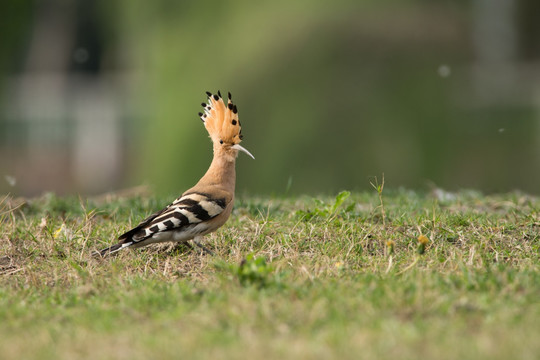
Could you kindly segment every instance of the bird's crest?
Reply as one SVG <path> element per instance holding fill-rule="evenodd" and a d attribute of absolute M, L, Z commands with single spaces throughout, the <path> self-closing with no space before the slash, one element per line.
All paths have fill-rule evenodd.
<path fill-rule="evenodd" d="M 213 142 L 222 142 L 233 145 L 239 144 L 242 140 L 241 125 L 238 119 L 238 111 L 236 106 L 232 102 L 230 92 L 228 95 L 227 103 L 226 105 L 219 91 L 216 95 L 206 91 L 208 98 L 208 102 L 200 104 L 204 107 L 204 113 L 198 113 L 205 126 Z"/>

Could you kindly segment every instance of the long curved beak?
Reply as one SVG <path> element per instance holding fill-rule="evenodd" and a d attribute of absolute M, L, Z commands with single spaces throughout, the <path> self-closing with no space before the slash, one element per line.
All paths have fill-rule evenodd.
<path fill-rule="evenodd" d="M 253 159 L 255 159 L 253 155 L 246 149 L 240 145 L 238 144 L 236 144 L 231 147 L 232 148 L 241 151 L 245 153 Z"/>

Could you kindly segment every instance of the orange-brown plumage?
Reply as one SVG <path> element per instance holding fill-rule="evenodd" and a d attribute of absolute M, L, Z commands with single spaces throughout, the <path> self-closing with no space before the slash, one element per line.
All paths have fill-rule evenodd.
<path fill-rule="evenodd" d="M 241 126 L 238 117 L 237 107 L 231 102 L 230 94 L 226 105 L 220 95 L 210 95 L 208 102 L 205 107 L 205 112 L 201 117 L 208 132 L 213 141 L 216 142 L 222 141 L 229 144 L 238 144 L 242 141 L 241 130 Z"/>

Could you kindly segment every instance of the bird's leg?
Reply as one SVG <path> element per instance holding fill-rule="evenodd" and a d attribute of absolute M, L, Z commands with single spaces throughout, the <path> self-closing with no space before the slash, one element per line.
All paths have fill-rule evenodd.
<path fill-rule="evenodd" d="M 193 243 L 197 246 L 202 250 L 203 254 L 208 254 L 214 256 L 215 256 L 215 253 L 204 246 L 200 243 L 200 241 L 202 238 L 202 236 L 196 236 L 196 237 L 192 239 Z"/>
<path fill-rule="evenodd" d="M 186 241 L 187 242 L 179 242 L 174 248 L 174 249 L 179 250 L 183 248 L 183 247 L 187 247 L 188 248 L 192 251 L 194 250 L 194 248 L 191 244 Z"/>

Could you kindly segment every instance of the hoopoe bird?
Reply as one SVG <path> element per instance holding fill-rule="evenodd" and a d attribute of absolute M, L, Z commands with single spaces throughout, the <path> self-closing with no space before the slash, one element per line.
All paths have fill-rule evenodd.
<path fill-rule="evenodd" d="M 229 92 L 226 105 L 219 91 L 216 95 L 207 91 L 208 99 L 207 103 L 202 103 L 204 110 L 199 116 L 208 132 L 213 144 L 213 159 L 208 170 L 195 186 L 186 191 L 178 198 L 163 209 L 149 216 L 134 228 L 121 235 L 118 243 L 108 248 L 102 250 L 97 254 L 104 256 L 112 254 L 126 248 L 139 248 L 153 243 L 170 242 L 187 242 L 191 239 L 198 246 L 207 251 L 200 243 L 203 236 L 216 230 L 226 222 L 231 214 L 233 207 L 236 180 L 235 163 L 239 151 L 244 152 L 254 159 L 253 155 L 238 143 L 242 141 L 241 125 L 239 120 L 237 107 L 233 103 Z"/>

